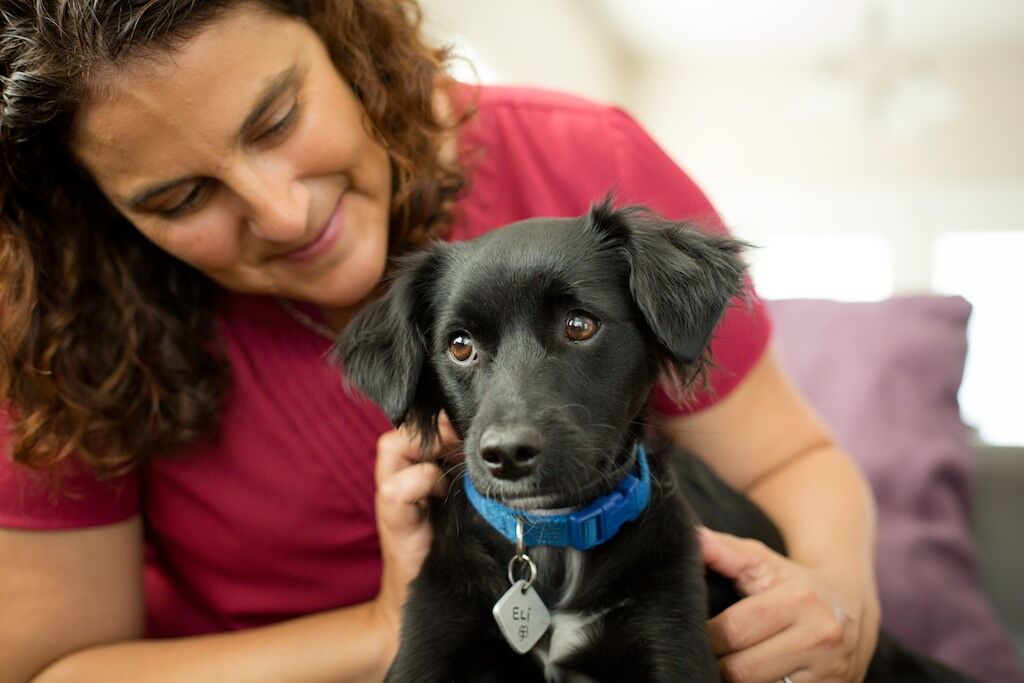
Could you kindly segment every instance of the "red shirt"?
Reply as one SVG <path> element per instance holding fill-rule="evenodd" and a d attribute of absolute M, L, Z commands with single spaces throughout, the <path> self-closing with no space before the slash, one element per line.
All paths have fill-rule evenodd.
<path fill-rule="evenodd" d="M 218 442 L 196 444 L 175 457 L 155 459 L 141 474 L 105 485 L 84 474 L 68 482 L 58 497 L 51 495 L 44 479 L 0 457 L 0 526 L 28 529 L 66 529 L 106 524 L 143 514 L 147 554 L 144 583 L 150 636 L 186 635 L 252 627 L 368 600 L 378 591 L 380 560 L 373 512 L 375 440 L 391 426 L 375 404 L 344 392 L 337 371 L 323 360 L 330 343 L 296 322 L 271 299 L 228 293 L 217 322 L 233 372 L 233 386 L 223 405 L 223 436 Z M 457 204 L 451 240 L 469 239 L 506 223 L 534 216 L 575 216 L 614 188 L 619 204 L 643 203 L 669 218 L 695 220 L 720 231 L 714 211 L 701 192 L 632 119 L 620 110 L 564 95 L 523 89 L 485 88 L 479 93 L 478 114 L 465 128 L 460 142 L 471 163 L 470 189 Z M 655 398 L 656 409 L 677 413 L 698 410 L 729 394 L 766 347 L 770 326 L 756 297 L 751 305 L 737 303 L 728 311 L 711 345 L 718 368 L 709 375 L 712 389 L 687 409 L 676 407 L 662 395 Z"/>

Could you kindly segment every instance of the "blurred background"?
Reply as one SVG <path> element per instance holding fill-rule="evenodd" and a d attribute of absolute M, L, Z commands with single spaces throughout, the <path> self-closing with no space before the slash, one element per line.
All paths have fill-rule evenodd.
<path fill-rule="evenodd" d="M 427 32 L 466 59 L 456 68 L 462 80 L 550 87 L 618 105 L 630 112 L 701 186 L 735 234 L 760 246 L 751 259 L 755 282 L 764 298 L 814 297 L 853 301 L 880 300 L 896 294 L 929 292 L 963 295 L 974 307 L 969 330 L 970 349 L 959 401 L 964 419 L 988 445 L 1024 446 L 1024 279 L 1021 261 L 1024 257 L 1024 3 L 1020 0 L 775 0 L 520 0 L 514 3 L 425 0 Z"/>

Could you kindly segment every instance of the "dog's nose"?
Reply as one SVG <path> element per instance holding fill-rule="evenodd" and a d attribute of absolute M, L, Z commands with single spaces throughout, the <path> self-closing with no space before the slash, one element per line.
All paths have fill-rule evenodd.
<path fill-rule="evenodd" d="M 526 426 L 494 426 L 486 429 L 481 436 L 480 447 L 480 455 L 489 470 L 494 476 L 504 479 L 516 479 L 521 478 L 532 472 L 534 462 L 542 448 L 542 437 L 536 429 Z"/>

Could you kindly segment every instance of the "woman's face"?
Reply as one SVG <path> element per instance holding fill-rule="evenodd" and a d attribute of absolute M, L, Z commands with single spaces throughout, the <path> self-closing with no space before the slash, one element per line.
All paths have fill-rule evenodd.
<path fill-rule="evenodd" d="M 367 132 L 361 105 L 333 65 L 321 40 L 305 23 L 243 5 L 211 23 L 180 48 L 107 70 L 91 83 L 93 95 L 76 122 L 74 151 L 112 204 L 155 244 L 234 291 L 275 295 L 313 302 L 327 309 L 348 309 L 363 299 L 380 280 L 386 262 L 391 180 L 389 159 L 383 147 Z"/>

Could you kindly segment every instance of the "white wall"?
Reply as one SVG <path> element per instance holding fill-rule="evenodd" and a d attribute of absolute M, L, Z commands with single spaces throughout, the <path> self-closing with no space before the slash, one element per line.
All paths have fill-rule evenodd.
<path fill-rule="evenodd" d="M 620 52 L 609 49 L 600 28 L 600 20 L 591 3 L 568 0 L 519 0 L 507 3 L 485 2 L 470 0 L 429 0 L 422 3 L 425 13 L 425 29 L 438 43 L 470 44 L 492 78 L 483 80 L 511 83 L 525 83 L 578 93 L 603 101 L 619 101 L 624 90 L 624 79 L 629 77 Z"/>

